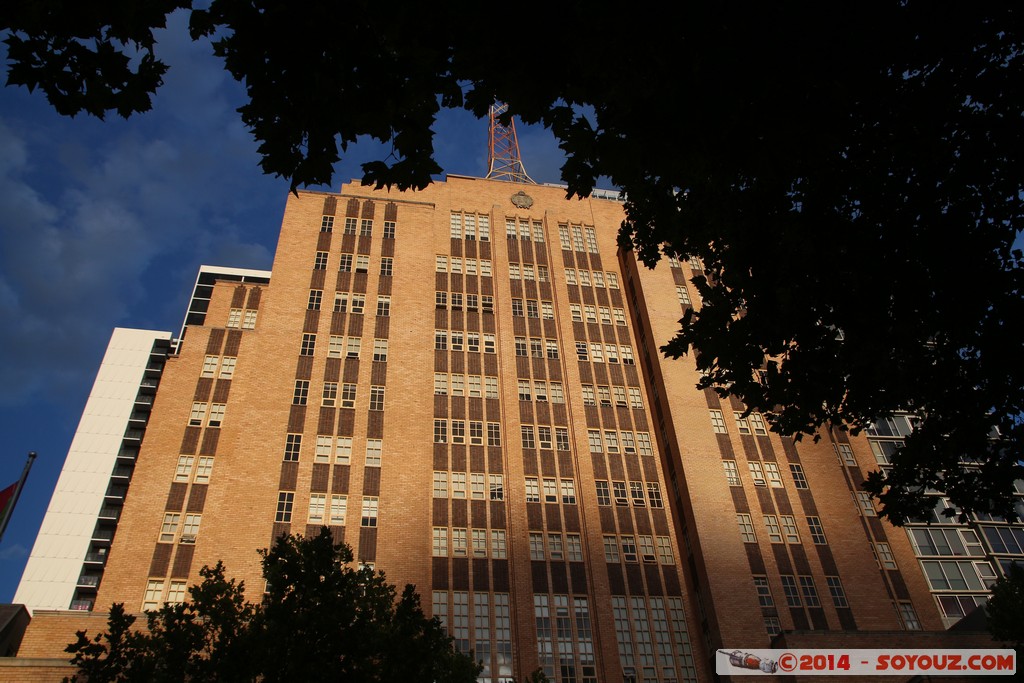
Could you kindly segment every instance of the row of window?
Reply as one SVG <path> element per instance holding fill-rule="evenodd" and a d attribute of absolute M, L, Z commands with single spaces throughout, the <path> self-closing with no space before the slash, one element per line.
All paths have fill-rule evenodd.
<path fill-rule="evenodd" d="M 533 220 L 532 223 L 526 219 L 518 219 L 506 217 L 506 239 L 518 239 L 525 241 L 545 242 L 545 238 L 542 221 Z"/>
<path fill-rule="evenodd" d="M 230 308 L 228 320 L 226 327 L 231 328 L 254 329 L 256 322 L 258 311 L 254 309 L 250 309 Z"/>
<path fill-rule="evenodd" d="M 525 477 L 525 499 L 527 503 L 537 503 L 542 502 L 549 503 L 576 504 L 576 492 L 574 479 L 566 479 Z"/>
<path fill-rule="evenodd" d="M 194 402 L 191 409 L 188 424 L 191 426 L 203 426 L 204 424 L 209 427 L 220 427 L 224 419 L 226 411 L 226 404 L 220 403 Z"/>
<path fill-rule="evenodd" d="M 221 357 L 210 355 L 205 356 L 203 367 L 201 371 L 201 377 L 206 377 L 211 378 L 219 376 L 220 379 L 232 379 L 236 367 L 237 361 L 236 357 Z"/>
<path fill-rule="evenodd" d="M 326 494 L 310 494 L 310 523 L 325 523 L 344 525 L 347 511 L 347 496 L 333 493 L 330 498 L 330 508 L 326 507 L 327 503 Z M 275 522 L 288 523 L 292 521 L 295 492 L 287 491 L 280 491 L 275 516 Z M 363 496 L 362 501 L 360 526 L 365 527 L 377 527 L 379 501 L 377 497 Z M 319 521 L 313 522 L 314 514 Z"/>
<path fill-rule="evenodd" d="M 767 429 L 763 416 L 758 413 L 751 413 L 748 417 L 743 417 L 743 413 L 736 410 L 733 414 L 738 433 L 745 435 L 749 435 L 752 433 L 759 435 L 767 435 Z M 723 412 L 720 410 L 709 410 L 712 428 L 715 433 L 727 433 L 727 429 Z"/>
<path fill-rule="evenodd" d="M 464 214 L 452 212 L 450 218 L 450 239 L 460 239 L 486 241 L 490 241 L 490 229 L 489 216 L 469 213 Z"/>
<path fill-rule="evenodd" d="M 158 539 L 159 543 L 172 543 L 176 540 L 184 544 L 191 544 L 195 542 L 201 524 L 201 514 L 165 513 L 163 519 Z"/>
<path fill-rule="evenodd" d="M 980 556 L 985 554 L 984 549 L 975 531 L 970 529 L 940 529 L 915 528 L 907 530 L 916 555 L 921 556 Z M 1024 530 L 1017 528 L 1000 529 L 989 527 L 984 529 L 995 552 L 1007 552 L 1024 553 Z M 1002 531 L 1011 532 L 1007 534 L 1015 539 L 1013 547 L 993 541 L 1004 539 Z M 1017 550 L 1009 549 L 1016 546 Z"/>
<path fill-rule="evenodd" d="M 328 341 L 328 358 L 349 358 L 358 359 L 361 353 L 362 343 L 362 338 L 353 336 L 347 337 L 339 335 L 330 335 Z M 387 362 L 389 339 L 375 338 L 373 342 L 372 361 Z M 313 334 L 304 334 L 299 355 L 310 356 L 314 355 L 317 335 Z"/>
<path fill-rule="evenodd" d="M 748 466 L 751 478 L 755 486 L 762 487 L 783 488 L 784 484 L 778 463 L 767 461 L 749 461 Z M 736 460 L 723 460 L 722 464 L 727 483 L 731 486 L 741 486 L 742 482 Z M 794 481 L 795 489 L 808 489 L 806 477 L 800 464 L 790 463 L 789 468 Z"/>
<path fill-rule="evenodd" d="M 496 593 L 478 592 L 471 594 L 465 591 L 432 591 L 432 616 L 438 619 L 444 628 L 449 629 L 457 650 L 464 654 L 473 653 L 474 658 L 484 666 L 477 680 L 510 681 L 513 673 L 512 664 L 511 615 L 509 593 Z"/>
<path fill-rule="evenodd" d="M 619 563 L 620 559 L 628 563 L 644 562 L 670 565 L 674 563 L 674 555 L 672 550 L 670 537 L 666 536 L 632 535 L 603 535 L 603 543 L 606 563 Z"/>
<path fill-rule="evenodd" d="M 530 559 L 541 561 L 547 560 L 558 561 L 566 560 L 574 562 L 583 562 L 583 550 L 580 534 L 572 533 L 564 535 L 557 533 L 550 533 L 529 532 Z"/>
<path fill-rule="evenodd" d="M 630 596 L 612 596 L 612 603 L 614 622 L 620 662 L 625 676 L 629 676 L 631 680 L 653 683 L 659 680 L 663 683 L 695 683 L 698 679 L 686 627 L 682 598 L 674 598 Z"/>
<path fill-rule="evenodd" d="M 439 254 L 435 256 L 435 271 L 445 273 L 473 275 L 479 275 L 487 277 L 492 276 L 492 261 L 488 259 L 467 258 Z"/>
<path fill-rule="evenodd" d="M 688 262 L 690 269 L 696 271 L 703 271 L 704 267 L 701 258 L 694 256 L 690 256 Z M 681 268 L 681 262 L 677 257 L 670 255 L 667 258 L 671 268 Z"/>
<path fill-rule="evenodd" d="M 570 451 L 570 445 L 568 429 L 564 427 L 552 427 L 544 425 L 521 425 L 521 444 L 524 449 L 537 449 L 547 450 Z"/>
<path fill-rule="evenodd" d="M 445 443 L 479 445 L 484 445 L 484 437 L 485 423 L 477 421 L 434 419 L 433 424 L 433 443 Z M 486 446 L 501 446 L 501 436 L 500 423 L 489 421 L 486 425 Z M 469 427 L 469 438 L 467 443 L 467 423 Z"/>
<path fill-rule="evenodd" d="M 522 264 L 511 262 L 509 264 L 509 272 L 510 280 L 520 280 L 545 282 L 549 282 L 549 268 L 545 265 L 535 265 L 527 263 Z"/>
<path fill-rule="evenodd" d="M 492 295 L 478 295 L 473 293 L 451 292 L 437 290 L 435 294 L 435 305 L 437 309 L 463 310 L 474 311 L 481 310 L 485 313 L 494 313 L 494 300 Z"/>
<path fill-rule="evenodd" d="M 351 383 L 324 382 L 322 392 L 322 406 L 330 407 L 354 408 L 357 395 L 357 384 Z M 310 380 L 295 380 L 292 402 L 293 405 L 308 405 Z M 369 410 L 384 410 L 385 386 L 374 385 L 370 387 Z"/>
<path fill-rule="evenodd" d="M 367 218 L 359 219 L 352 217 L 345 217 L 344 222 L 344 235 L 356 235 L 358 226 L 360 236 L 368 237 L 372 236 L 372 232 L 373 220 Z M 321 232 L 332 233 L 336 216 L 331 215 L 322 215 Z M 393 221 L 383 221 L 383 237 L 387 239 L 391 239 L 395 238 L 396 223 Z"/>
<path fill-rule="evenodd" d="M 769 542 L 798 544 L 801 542 L 795 516 L 790 515 L 763 515 L 763 523 Z M 757 543 L 757 537 L 755 532 L 751 515 L 746 513 L 737 513 L 737 520 L 742 541 L 746 543 Z M 820 519 L 816 516 L 807 516 L 806 519 L 812 542 L 817 545 L 826 545 L 827 541 Z"/>
<path fill-rule="evenodd" d="M 599 253 L 598 248 L 595 229 L 593 227 L 572 225 L 559 224 L 558 229 L 561 249 L 582 252 L 586 251 L 595 254 Z M 586 248 L 584 246 L 584 235 L 585 239 Z M 570 239 L 570 230 L 571 232 L 571 242 Z"/>
<path fill-rule="evenodd" d="M 458 397 L 466 396 L 471 397 L 495 399 L 499 398 L 497 376 L 464 375 L 460 374 L 434 373 L 434 395 L 450 395 Z"/>
<path fill-rule="evenodd" d="M 350 465 L 353 453 L 353 437 L 349 436 L 317 435 L 315 440 L 314 457 L 314 463 L 331 463 Z M 286 434 L 286 441 L 283 460 L 293 462 L 299 461 L 302 449 L 303 435 L 296 433 Z M 365 446 L 365 466 L 376 467 L 381 466 L 382 456 L 382 439 L 367 439 Z"/>
<path fill-rule="evenodd" d="M 617 346 L 613 344 L 590 343 L 577 341 L 575 345 L 578 361 L 600 363 L 607 362 L 613 364 L 618 364 L 621 357 L 621 363 L 627 365 L 635 365 L 635 360 L 632 347 L 627 345 Z"/>
<path fill-rule="evenodd" d="M 526 299 L 512 298 L 512 313 L 513 317 L 541 318 L 548 320 L 554 320 L 553 306 L 551 301 L 541 301 L 530 299 Z"/>
<path fill-rule="evenodd" d="M 801 576 L 783 575 L 781 578 L 788 605 L 798 607 L 804 604 L 813 607 L 820 606 L 815 585 L 812 576 Z M 766 576 L 753 576 L 754 583 L 760 606 L 764 608 L 775 608 L 775 602 Z M 845 608 L 849 606 L 840 578 L 836 576 L 827 576 L 826 581 L 833 604 L 837 608 Z"/>
<path fill-rule="evenodd" d="M 432 532 L 432 557 L 465 557 L 470 556 L 470 546 L 472 557 L 491 557 L 495 559 L 507 559 L 507 544 L 506 531 L 501 529 L 492 530 L 442 527 L 433 527 Z"/>
<path fill-rule="evenodd" d="M 484 333 L 442 330 L 436 329 L 434 337 L 434 346 L 435 350 L 467 351 L 472 352 L 496 353 L 496 338 L 495 334 Z"/>
<path fill-rule="evenodd" d="M 144 611 L 158 610 L 163 603 L 178 604 L 185 600 L 187 582 L 183 580 L 172 580 L 165 595 L 165 579 L 149 579 L 147 584 L 142 605 Z"/>
<path fill-rule="evenodd" d="M 174 478 L 174 482 L 187 482 L 191 481 L 198 484 L 208 484 L 211 478 L 214 461 L 213 456 L 180 455 L 176 467 Z"/>
<path fill-rule="evenodd" d="M 643 409 L 643 403 L 641 391 L 639 387 L 605 386 L 598 385 L 595 392 L 595 385 L 583 384 L 582 389 L 582 396 L 584 405 L 594 405 L 609 406 L 615 405 L 619 407 L 629 407 L 637 409 Z"/>
<path fill-rule="evenodd" d="M 545 358 L 556 360 L 560 358 L 558 344 L 556 340 L 537 338 L 515 337 L 514 341 L 515 355 L 521 357 Z"/>
<path fill-rule="evenodd" d="M 608 289 L 619 289 L 618 277 L 616 273 L 612 272 L 591 271 L 580 269 L 567 268 L 565 272 L 567 283 L 571 285 L 579 284 L 586 286 L 593 286 L 603 288 L 607 285 Z"/>
<path fill-rule="evenodd" d="M 655 482 L 623 481 L 610 481 L 597 480 L 595 483 L 598 506 L 611 506 L 613 499 L 616 506 L 627 506 L 631 503 L 637 507 L 644 507 L 649 504 L 653 508 L 664 508 L 664 503 L 659 483 Z"/>
<path fill-rule="evenodd" d="M 433 471 L 433 498 L 467 499 L 500 501 L 504 500 L 504 480 L 502 474 L 493 474 Z"/>
<path fill-rule="evenodd" d="M 617 432 L 613 430 L 588 430 L 588 444 L 590 453 L 619 453 L 621 448 L 621 452 L 628 454 L 653 455 L 653 449 L 649 433 L 643 432 L 636 433 L 624 431 Z"/>
<path fill-rule="evenodd" d="M 518 398 L 522 401 L 531 401 L 559 403 L 564 403 L 565 399 L 563 386 L 561 382 L 548 382 L 541 380 L 532 380 L 520 379 L 518 382 Z"/>
<path fill-rule="evenodd" d="M 602 324 L 612 324 L 613 316 L 616 325 L 622 326 L 626 326 L 626 321 L 624 309 L 616 307 L 611 307 L 569 303 L 571 320 L 574 322 L 579 322 L 598 323 L 599 319 Z"/>

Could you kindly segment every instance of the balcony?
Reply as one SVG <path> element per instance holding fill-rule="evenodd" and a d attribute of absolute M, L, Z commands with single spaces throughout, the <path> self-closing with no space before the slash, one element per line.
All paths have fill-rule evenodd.
<path fill-rule="evenodd" d="M 91 611 L 93 606 L 93 600 L 89 599 L 76 599 L 71 602 L 70 609 L 78 611 Z"/>
<path fill-rule="evenodd" d="M 117 520 L 120 514 L 121 508 L 114 506 L 106 505 L 101 508 L 98 516 L 102 519 L 113 520 Z"/>
<path fill-rule="evenodd" d="M 99 549 L 87 553 L 84 559 L 85 563 L 96 564 L 104 564 L 107 557 L 106 549 Z"/>
<path fill-rule="evenodd" d="M 79 587 L 94 588 L 98 587 L 101 579 L 101 575 L 83 575 L 79 577 L 76 585 Z"/>

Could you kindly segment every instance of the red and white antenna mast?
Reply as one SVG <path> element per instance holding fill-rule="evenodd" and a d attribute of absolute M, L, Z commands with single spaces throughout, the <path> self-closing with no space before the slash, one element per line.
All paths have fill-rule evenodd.
<path fill-rule="evenodd" d="M 485 178 L 490 179 L 532 184 L 538 184 L 529 177 L 522 162 L 514 123 L 514 119 L 510 119 L 508 125 L 501 124 L 498 117 L 507 111 L 508 105 L 504 103 L 496 102 L 490 107 L 489 118 L 489 170 Z"/>

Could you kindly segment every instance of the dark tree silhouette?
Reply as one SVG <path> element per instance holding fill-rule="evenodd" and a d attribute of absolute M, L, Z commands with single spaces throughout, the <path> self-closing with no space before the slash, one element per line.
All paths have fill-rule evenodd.
<path fill-rule="evenodd" d="M 288 3 L 213 0 L 206 9 L 191 9 L 191 34 L 212 39 L 213 49 L 250 96 L 239 112 L 259 142 L 263 170 L 290 178 L 292 187 L 329 182 L 340 153 L 362 134 L 392 143 L 392 157 L 364 165 L 365 183 L 418 189 L 441 170 L 434 159 L 431 126 L 440 108 L 465 108 L 480 116 L 498 98 L 525 121 L 550 127 L 568 158 L 561 172 L 571 194 L 585 196 L 604 175 L 627 194 L 620 242 L 651 266 L 663 255 L 701 258 L 704 270 L 692 280 L 703 304 L 682 319 L 680 333 L 663 348 L 671 356 L 694 353 L 704 386 L 736 396 L 783 434 L 815 434 L 822 426 L 858 429 L 901 410 L 920 418 L 886 478 L 877 473 L 866 484 L 895 524 L 925 512 L 927 488 L 944 490 L 960 509 L 1012 514 L 1011 481 L 1022 477 L 1024 350 L 1021 251 L 1015 248 L 1024 207 L 1024 53 L 1021 8 L 1014 2 L 965 3 L 894 0 L 883 3 L 687 3 L 654 16 L 646 5 L 618 5 L 606 13 L 585 2 L 516 6 L 517 17 L 544 16 L 528 23 L 530 49 L 507 49 L 493 32 L 491 7 L 461 2 L 395 7 L 383 2 L 315 3 L 298 12 Z M 0 11 L 0 29 L 9 29 L 9 83 L 41 88 L 62 114 L 145 111 L 166 67 L 154 55 L 153 28 L 164 25 L 166 13 L 191 2 L 154 3 L 6 3 Z"/>

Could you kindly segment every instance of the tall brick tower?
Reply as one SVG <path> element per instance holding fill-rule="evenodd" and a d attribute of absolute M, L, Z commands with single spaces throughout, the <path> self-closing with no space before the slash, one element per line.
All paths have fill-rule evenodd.
<path fill-rule="evenodd" d="M 451 176 L 419 192 L 386 192 L 346 184 L 339 194 L 304 192 L 289 196 L 270 278 L 209 274 L 197 290 L 185 330 L 166 363 L 90 612 L 36 610 L 19 657 L 56 658 L 78 628 L 100 629 L 104 607 L 119 601 L 138 611 L 181 599 L 203 565 L 221 561 L 256 594 L 262 585 L 257 551 L 284 533 L 310 534 L 323 525 L 396 584 L 414 583 L 431 613 L 444 621 L 460 649 L 473 652 L 484 663 L 483 682 L 519 679 L 538 667 L 559 683 L 610 681 L 676 682 L 710 680 L 717 648 L 767 647 L 780 632 L 814 634 L 822 644 L 861 630 L 883 633 L 942 628 L 936 601 L 906 533 L 882 524 L 856 487 L 877 458 L 868 441 L 833 433 L 814 445 L 768 434 L 763 418 L 695 387 L 693 360 L 663 361 L 656 348 L 672 335 L 686 306 L 700 306 L 688 281 L 701 264 L 672 261 L 647 272 L 615 244 L 624 210 L 614 196 L 567 202 L 563 188 Z"/>

